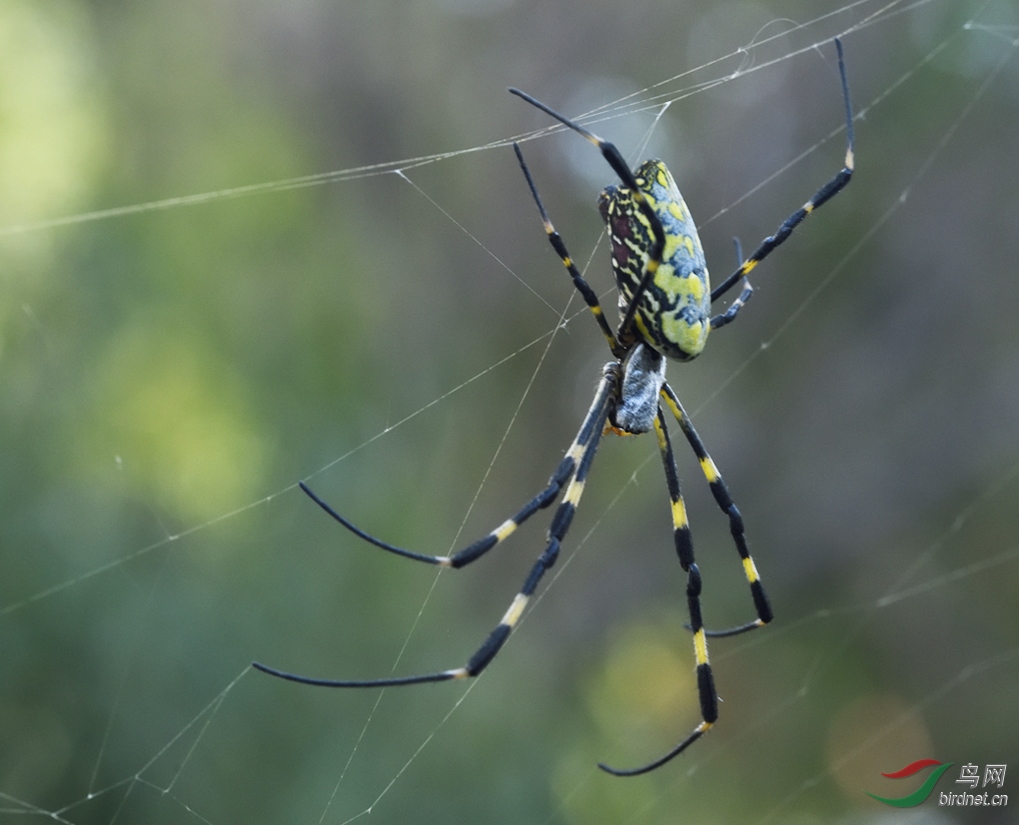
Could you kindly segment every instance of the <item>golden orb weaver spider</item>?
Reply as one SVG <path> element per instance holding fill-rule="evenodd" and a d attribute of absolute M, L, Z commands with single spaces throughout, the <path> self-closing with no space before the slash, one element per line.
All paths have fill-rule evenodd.
<path fill-rule="evenodd" d="M 550 241 L 602 331 L 614 359 L 605 366 L 592 403 L 576 437 L 544 489 L 492 532 L 451 556 L 426 555 L 391 545 L 361 530 L 323 501 L 302 480 L 299 487 L 332 518 L 367 542 L 397 555 L 442 567 L 459 568 L 477 560 L 508 537 L 532 515 L 553 504 L 566 487 L 548 530 L 547 545 L 502 619 L 464 666 L 428 674 L 368 680 L 335 680 L 304 677 L 253 662 L 255 668 L 274 676 L 304 684 L 340 688 L 388 687 L 477 677 L 501 650 L 545 573 L 554 565 L 584 489 L 599 441 L 604 432 L 639 435 L 655 429 L 671 504 L 675 549 L 687 578 L 686 595 L 695 655 L 701 722 L 670 752 L 636 769 L 618 770 L 599 763 L 600 768 L 615 776 L 634 776 L 653 770 L 674 758 L 711 728 L 718 718 L 718 699 L 709 662 L 706 637 L 732 636 L 766 625 L 774 616 L 747 544 L 742 518 L 717 468 L 665 376 L 666 357 L 686 362 L 701 353 L 709 331 L 731 323 L 753 292 L 746 275 L 786 239 L 806 217 L 848 185 L 854 169 L 853 117 L 841 40 L 835 39 L 845 112 L 847 140 L 845 167 L 784 221 L 774 235 L 765 238 L 728 278 L 711 291 L 702 246 L 688 209 L 669 171 L 660 160 L 648 160 L 633 173 L 615 146 L 516 88 L 509 90 L 593 143 L 623 183 L 609 186 L 600 194 L 599 207 L 610 237 L 612 266 L 619 293 L 620 325 L 613 333 L 594 292 L 577 268 L 547 214 L 518 144 L 513 147 Z M 729 518 L 731 533 L 746 575 L 757 617 L 746 624 L 713 632 L 703 627 L 700 600 L 701 584 L 664 409 L 673 414 L 696 457 L 718 506 Z M 741 280 L 742 292 L 724 312 L 711 317 L 711 305 Z"/>

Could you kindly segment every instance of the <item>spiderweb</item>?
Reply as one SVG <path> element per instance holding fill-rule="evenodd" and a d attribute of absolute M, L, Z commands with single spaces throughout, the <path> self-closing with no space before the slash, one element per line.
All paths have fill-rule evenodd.
<path fill-rule="evenodd" d="M 374 4 L 362 13 L 316 6 L 93 10 L 71 4 L 12 3 L 5 11 L 2 245 L 4 300 L 0 313 L 3 511 L 0 530 L 0 822 L 41 817 L 66 823 L 454 821 L 579 823 L 893 821 L 860 790 L 901 795 L 888 773 L 919 757 L 982 764 L 1016 762 L 1017 599 L 1019 455 L 1015 243 L 1019 20 L 1007 2 L 901 2 L 525 6 L 447 0 L 430 6 Z M 594 764 L 638 765 L 668 749 L 698 720 L 691 654 L 656 445 L 648 438 L 604 442 L 560 564 L 491 670 L 474 683 L 382 691 L 325 691 L 274 682 L 247 667 L 253 658 L 315 676 L 367 677 L 459 666 L 499 618 L 540 546 L 548 521 L 538 518 L 490 559 L 446 575 L 362 547 L 298 493 L 299 477 L 369 530 L 418 550 L 445 553 L 490 529 L 539 488 L 572 438 L 608 353 L 546 242 L 508 144 L 519 138 L 553 218 L 607 306 L 614 302 L 593 196 L 612 176 L 592 148 L 500 91 L 517 84 L 620 144 L 628 158 L 665 157 L 696 214 L 716 280 L 733 268 L 732 235 L 756 243 L 838 168 L 845 147 L 831 37 L 843 35 L 857 118 L 857 178 L 758 271 L 754 301 L 697 361 L 669 373 L 734 493 L 778 617 L 768 630 L 711 644 L 723 716 L 691 752 L 642 780 L 609 780 Z M 688 455 L 679 453 L 711 626 L 738 624 L 753 609 L 724 524 Z M 1009 821 L 993 810 L 965 816 L 929 801 L 916 810 L 932 821 Z"/>

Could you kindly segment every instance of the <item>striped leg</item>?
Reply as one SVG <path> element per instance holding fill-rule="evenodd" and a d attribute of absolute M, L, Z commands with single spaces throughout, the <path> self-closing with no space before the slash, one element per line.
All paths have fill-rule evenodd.
<path fill-rule="evenodd" d="M 303 481 L 299 482 L 301 489 L 331 517 L 359 537 L 375 546 L 403 557 L 444 567 L 459 568 L 475 561 L 505 539 L 536 512 L 551 505 L 557 498 L 562 486 L 575 470 L 578 451 L 583 448 L 576 440 L 549 480 L 548 486 L 527 503 L 513 516 L 482 538 L 450 556 L 438 556 L 419 553 L 392 545 L 373 536 L 362 530 L 341 515 L 308 487 Z"/>
<path fill-rule="evenodd" d="M 450 556 L 440 556 L 424 554 L 401 548 L 383 541 L 360 529 L 330 506 L 308 487 L 303 481 L 299 482 L 300 488 L 331 517 L 360 538 L 375 546 L 403 557 L 443 567 L 460 568 L 476 560 L 514 533 L 516 529 L 537 512 L 553 504 L 567 480 L 575 474 L 578 465 L 592 438 L 594 426 L 591 416 L 604 389 L 600 388 L 594 405 L 589 412 L 579 433 L 550 479 L 547 487 L 535 496 L 515 514 L 485 536 Z"/>
<path fill-rule="evenodd" d="M 706 636 L 700 607 L 701 576 L 694 558 L 693 546 L 673 451 L 663 411 L 659 406 L 655 427 L 665 472 L 672 513 L 675 546 L 682 569 L 687 573 L 686 595 L 691 628 L 693 632 L 699 699 L 702 721 L 690 734 L 668 753 L 652 762 L 635 769 L 621 770 L 599 764 L 600 769 L 617 776 L 636 776 L 656 769 L 682 752 L 712 727 L 718 717 L 718 699 L 708 658 Z"/>
<path fill-rule="evenodd" d="M 513 147 L 522 171 L 538 208 L 545 231 L 553 248 L 567 269 L 576 288 L 584 299 L 607 341 L 611 352 L 618 358 L 624 354 L 604 315 L 602 308 L 594 291 L 580 273 L 570 255 L 560 235 L 553 225 L 539 196 L 534 182 L 518 144 L 514 142 Z"/>
<path fill-rule="evenodd" d="M 594 400 L 564 461 L 570 460 L 569 482 L 562 501 L 557 508 L 549 528 L 546 548 L 531 569 L 521 589 L 496 627 L 481 646 L 470 658 L 465 666 L 428 674 L 357 681 L 310 678 L 289 673 L 254 662 L 255 668 L 271 675 L 299 683 L 336 688 L 365 687 L 381 687 L 446 681 L 474 677 L 480 674 L 497 654 L 520 619 L 527 604 L 544 575 L 556 562 L 562 541 L 568 531 L 583 491 L 619 380 L 619 362 L 611 362 L 606 366 Z M 495 530 L 493 545 L 502 539 Z M 482 550 L 469 560 L 481 555 Z M 432 557 L 420 557 L 427 561 Z"/>
<path fill-rule="evenodd" d="M 663 259 L 666 239 L 666 234 L 660 218 L 637 183 L 635 176 L 615 145 L 592 133 L 585 128 L 518 89 L 510 87 L 509 91 L 562 123 L 585 138 L 599 149 L 603 157 L 616 173 L 625 186 L 631 190 L 631 195 L 653 235 L 653 243 L 647 254 L 641 281 L 633 293 L 616 333 L 615 339 L 627 343 L 633 339 L 633 326 L 638 308 L 647 289 L 653 282 Z M 622 356 L 614 350 L 616 357 Z"/>
<path fill-rule="evenodd" d="M 841 40 L 835 38 L 846 120 L 847 144 L 844 166 L 837 174 L 814 194 L 807 203 L 790 215 L 781 225 L 774 235 L 769 236 L 762 241 L 754 252 L 729 276 L 711 292 L 711 298 L 713 303 L 742 279 L 776 248 L 784 242 L 798 225 L 810 214 L 838 193 L 850 182 L 854 169 L 854 140 L 852 108 Z"/>
<path fill-rule="evenodd" d="M 763 626 L 773 619 L 773 613 L 746 541 L 743 519 L 731 497 L 719 471 L 708 453 L 677 396 L 667 382 L 661 391 L 661 395 L 676 418 L 697 458 L 718 506 L 727 514 L 730 522 L 730 530 L 743 565 L 756 610 L 758 618 L 744 625 L 720 631 L 706 631 L 706 635 L 717 637 L 734 635 Z"/>

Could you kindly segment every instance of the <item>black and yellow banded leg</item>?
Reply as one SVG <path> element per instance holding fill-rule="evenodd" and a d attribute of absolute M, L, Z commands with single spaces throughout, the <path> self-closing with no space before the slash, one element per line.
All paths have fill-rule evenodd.
<path fill-rule="evenodd" d="M 447 681 L 478 676 L 498 653 L 519 621 L 531 597 L 544 575 L 556 562 L 562 541 L 568 531 L 583 491 L 619 380 L 619 362 L 611 362 L 606 366 L 593 403 L 567 456 L 575 470 L 571 470 L 563 499 L 556 509 L 549 529 L 546 548 L 531 569 L 522 587 L 496 627 L 463 667 L 427 674 L 366 680 L 339 680 L 310 678 L 286 672 L 255 662 L 252 666 L 261 671 L 277 677 L 304 684 L 336 688 L 383 687 Z"/>
<path fill-rule="evenodd" d="M 712 727 L 718 718 L 718 698 L 708 657 L 707 644 L 700 603 L 701 577 L 694 557 L 693 546 L 673 451 L 663 411 L 660 406 L 654 424 L 665 472 L 672 516 L 675 545 L 682 569 L 687 573 L 686 593 L 689 619 L 693 637 L 700 709 L 702 721 L 690 734 L 668 753 L 652 762 L 635 769 L 618 770 L 599 763 L 600 768 L 616 776 L 635 776 L 654 770 L 672 759 L 682 752 Z"/>
<path fill-rule="evenodd" d="M 854 169 L 854 144 L 853 115 L 842 45 L 839 38 L 835 38 L 846 120 L 847 149 L 843 168 L 829 181 L 820 188 L 802 207 L 791 214 L 781 225 L 774 235 L 766 237 L 748 258 L 729 276 L 711 292 L 711 302 L 715 301 L 727 292 L 791 235 L 793 231 L 804 219 L 843 189 L 850 182 Z"/>
<path fill-rule="evenodd" d="M 626 354 L 620 346 L 605 316 L 599 301 L 594 291 L 583 277 L 569 253 L 561 236 L 553 225 L 541 200 L 529 169 L 523 157 L 519 144 L 514 143 L 513 148 L 532 195 L 537 205 L 545 231 L 552 246 L 571 276 L 575 287 L 584 299 L 601 330 L 614 356 L 619 358 Z"/>
<path fill-rule="evenodd" d="M 514 533 L 523 523 L 540 510 L 548 507 L 557 499 L 563 485 L 575 472 L 579 462 L 591 442 L 595 428 L 591 415 L 599 401 L 596 396 L 595 406 L 591 408 L 577 436 L 551 477 L 547 486 L 511 517 L 480 539 L 449 556 L 423 554 L 390 544 L 357 527 L 323 500 L 302 481 L 298 485 L 316 504 L 335 520 L 360 538 L 377 547 L 406 558 L 444 567 L 460 568 L 476 560 Z"/>
<path fill-rule="evenodd" d="M 724 630 L 706 631 L 706 635 L 715 637 L 732 636 L 763 626 L 773 619 L 772 609 L 747 544 L 742 516 L 732 499 L 721 475 L 700 439 L 678 397 L 669 385 L 665 384 L 661 392 L 662 397 L 679 424 L 696 456 L 718 506 L 729 518 L 731 534 L 740 557 L 751 592 L 758 618 L 743 625 Z"/>
<path fill-rule="evenodd" d="M 659 217 L 638 184 L 632 171 L 615 145 L 603 139 L 529 95 L 515 88 L 510 87 L 509 91 L 562 123 L 595 145 L 626 187 L 631 190 L 631 195 L 651 229 L 653 240 L 651 248 L 648 252 L 642 279 L 638 287 L 633 293 L 615 336 L 618 341 L 625 345 L 633 338 L 630 332 L 639 305 L 648 287 L 653 281 L 663 259 L 666 237 L 664 228 Z"/>

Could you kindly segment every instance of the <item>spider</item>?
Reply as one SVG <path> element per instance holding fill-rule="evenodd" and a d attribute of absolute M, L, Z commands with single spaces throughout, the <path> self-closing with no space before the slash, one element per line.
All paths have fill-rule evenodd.
<path fill-rule="evenodd" d="M 518 89 L 509 90 L 594 144 L 623 183 L 609 186 L 599 196 L 599 209 L 608 229 L 621 321 L 613 332 L 595 293 L 580 273 L 544 207 L 518 144 L 513 147 L 548 237 L 606 339 L 613 359 L 605 365 L 592 403 L 575 438 L 544 489 L 489 534 L 450 556 L 425 555 L 392 545 L 361 530 L 329 506 L 302 481 L 299 486 L 327 514 L 363 540 L 399 556 L 443 567 L 461 568 L 481 558 L 537 512 L 552 505 L 564 491 L 547 532 L 547 545 L 497 626 L 462 667 L 425 674 L 367 680 L 330 680 L 295 675 L 253 662 L 254 667 L 273 676 L 305 684 L 339 688 L 373 688 L 465 679 L 478 676 L 494 659 L 517 624 L 543 576 L 554 565 L 582 494 L 602 434 L 636 435 L 655 431 L 663 463 L 672 516 L 674 544 L 686 581 L 686 598 L 694 647 L 701 722 L 668 753 L 640 767 L 623 770 L 599 764 L 602 770 L 617 776 L 636 776 L 660 767 L 685 750 L 713 726 L 718 718 L 718 700 L 708 656 L 707 637 L 728 637 L 762 627 L 772 620 L 773 612 L 747 544 L 743 521 L 722 477 L 665 376 L 666 358 L 688 362 L 702 352 L 709 332 L 731 323 L 754 293 L 746 275 L 790 236 L 802 220 L 848 185 L 854 169 L 853 117 L 841 41 L 835 38 L 846 123 L 847 147 L 844 167 L 768 237 L 720 285 L 711 290 L 702 247 L 693 220 L 669 171 L 660 160 L 648 160 L 633 172 L 614 145 Z M 665 412 L 674 416 L 698 461 L 718 507 L 728 516 L 731 533 L 749 585 L 757 618 L 737 627 L 711 631 L 703 627 L 700 598 L 701 584 Z M 740 281 L 741 293 L 722 313 L 711 316 L 711 306 Z"/>

